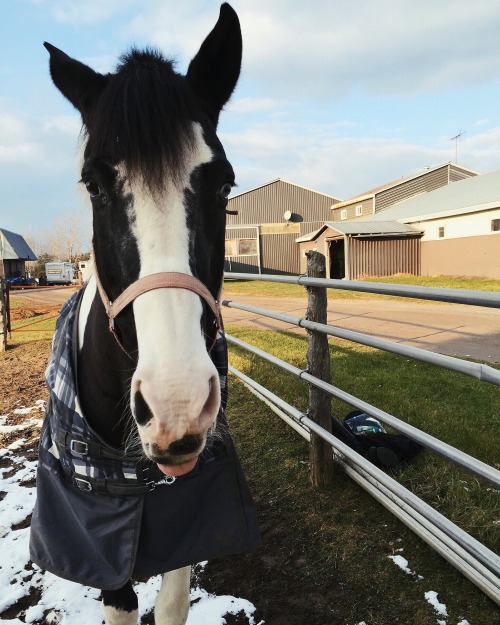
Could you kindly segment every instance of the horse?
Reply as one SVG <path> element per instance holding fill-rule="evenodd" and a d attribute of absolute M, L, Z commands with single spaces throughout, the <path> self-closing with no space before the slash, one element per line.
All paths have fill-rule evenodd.
<path fill-rule="evenodd" d="M 132 49 L 121 57 L 114 73 L 102 75 L 48 43 L 51 77 L 57 88 L 81 114 L 84 145 L 81 181 L 92 206 L 94 274 L 84 288 L 64 306 L 58 321 L 46 376 L 50 395 L 41 437 L 36 504 L 31 527 L 30 551 L 33 562 L 61 577 L 100 588 L 105 619 L 109 625 L 134 625 L 138 618 L 138 601 L 130 579 L 134 576 L 164 574 L 155 605 L 156 625 L 183 625 L 189 612 L 190 565 L 211 557 L 254 549 L 259 543 L 253 504 L 224 419 L 227 370 L 227 357 L 218 302 L 223 278 L 226 207 L 236 177 L 216 133 L 220 112 L 233 93 L 241 71 L 242 41 L 238 16 L 228 4 L 222 4 L 217 23 L 190 63 L 185 76 L 176 72 L 172 61 L 155 49 Z"/>

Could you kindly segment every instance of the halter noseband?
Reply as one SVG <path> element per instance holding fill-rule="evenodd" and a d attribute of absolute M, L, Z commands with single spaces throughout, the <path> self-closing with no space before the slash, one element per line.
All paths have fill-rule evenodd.
<path fill-rule="evenodd" d="M 164 272 L 153 274 L 140 278 L 131 284 L 113 301 L 108 297 L 100 280 L 95 262 L 94 268 L 97 287 L 107 315 L 109 320 L 109 329 L 123 351 L 131 358 L 125 349 L 115 330 L 114 321 L 119 313 L 139 296 L 149 291 L 164 288 L 180 288 L 194 292 L 206 302 L 214 315 L 215 321 L 214 334 L 208 352 L 212 349 L 217 337 L 217 330 L 221 327 L 220 312 L 220 307 L 208 289 L 200 280 L 189 274 L 178 272 Z"/>

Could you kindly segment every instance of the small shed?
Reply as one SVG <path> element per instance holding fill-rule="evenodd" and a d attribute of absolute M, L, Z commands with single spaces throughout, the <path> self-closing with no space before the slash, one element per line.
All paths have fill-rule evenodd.
<path fill-rule="evenodd" d="M 369 276 L 388 276 L 400 273 L 420 276 L 420 239 L 423 232 L 414 227 L 394 221 L 361 221 L 327 222 L 317 230 L 296 239 L 300 249 L 301 272 L 306 272 L 306 251 L 315 250 L 325 255 L 327 268 L 327 277 L 334 279 L 359 279 Z"/>
<path fill-rule="evenodd" d="M 25 264 L 28 261 L 36 261 L 37 257 L 23 237 L 19 234 L 0 228 L 0 276 L 7 278 L 16 277 L 20 276 L 24 278 L 26 273 Z"/>

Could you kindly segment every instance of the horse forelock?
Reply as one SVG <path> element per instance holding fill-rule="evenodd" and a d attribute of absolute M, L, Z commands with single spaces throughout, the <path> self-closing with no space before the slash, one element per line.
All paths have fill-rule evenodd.
<path fill-rule="evenodd" d="M 139 181 L 153 195 L 159 195 L 164 191 L 165 181 L 179 182 L 183 174 L 186 160 L 197 146 L 192 122 L 200 118 L 197 102 L 184 77 L 175 72 L 173 61 L 165 58 L 159 51 L 148 49 L 141 51 L 133 49 L 122 56 L 114 74 L 110 74 L 107 86 L 91 108 L 85 119 L 85 132 L 87 136 L 86 157 L 103 158 L 114 164 L 120 163 L 126 171 L 129 179 Z"/>

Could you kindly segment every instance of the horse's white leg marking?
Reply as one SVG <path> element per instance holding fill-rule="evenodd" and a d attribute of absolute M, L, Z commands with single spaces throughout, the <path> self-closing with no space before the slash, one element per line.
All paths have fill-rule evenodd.
<path fill-rule="evenodd" d="M 82 349 L 86 324 L 92 303 L 96 293 L 96 284 L 94 276 L 93 274 L 90 278 L 84 293 L 81 304 L 78 321 L 78 348 Z"/>
<path fill-rule="evenodd" d="M 191 567 L 187 566 L 164 574 L 160 590 L 155 603 L 155 625 L 184 625 L 187 619 L 190 603 L 189 596 Z"/>
<path fill-rule="evenodd" d="M 123 611 L 111 606 L 107 606 L 103 604 L 103 609 L 105 618 L 108 625 L 137 625 L 138 618 L 139 614 L 138 609 L 134 610 L 131 612 Z"/>
<path fill-rule="evenodd" d="M 140 295 L 133 303 L 139 351 L 138 365 L 132 379 L 131 394 L 132 404 L 136 392 L 140 391 L 150 408 L 154 417 L 145 428 L 139 428 L 143 442 L 156 443 L 160 449 L 167 449 L 170 443 L 181 438 L 188 432 L 199 433 L 205 431 L 212 423 L 218 411 L 218 374 L 206 350 L 205 339 L 202 335 L 200 325 L 202 304 L 198 295 L 183 289 L 160 289 Z M 131 221 L 139 252 L 140 262 L 140 277 L 160 272 L 181 272 L 190 274 L 190 235 L 187 224 L 183 190 L 190 187 L 190 175 L 196 167 L 212 160 L 212 154 L 205 142 L 199 124 L 193 124 L 197 145 L 186 165 L 179 185 L 170 184 L 160 199 L 154 199 L 134 183 L 130 189 L 134 199 L 130 212 Z"/>

